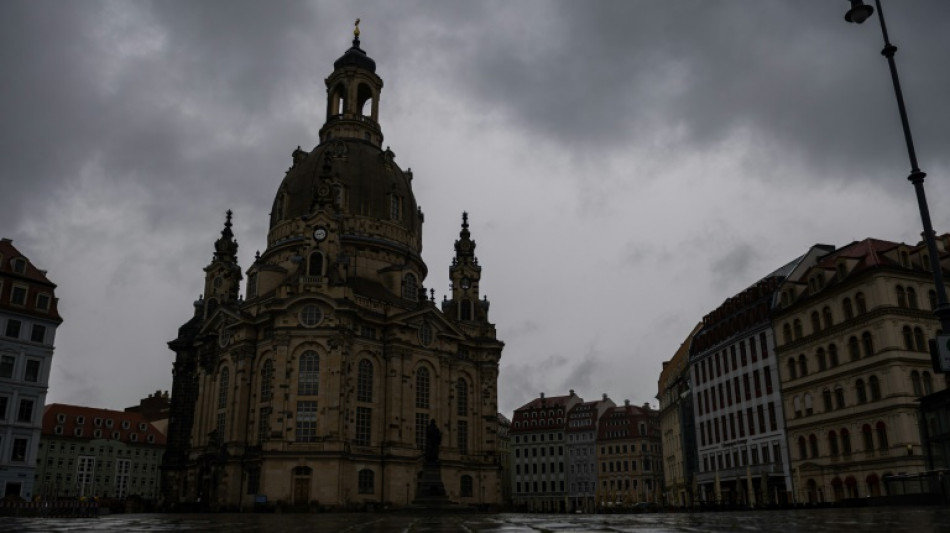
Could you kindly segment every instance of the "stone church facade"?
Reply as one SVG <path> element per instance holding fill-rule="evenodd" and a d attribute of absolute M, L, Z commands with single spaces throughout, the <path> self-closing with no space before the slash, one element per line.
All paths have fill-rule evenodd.
<path fill-rule="evenodd" d="M 450 270 L 451 293 L 438 306 L 423 284 L 428 272 L 421 256 L 423 215 L 412 193 L 412 173 L 396 165 L 393 152 L 382 148 L 383 135 L 378 120 L 382 79 L 375 73 L 375 62 L 360 48 L 357 28 L 352 47 L 339 58 L 327 80 L 327 114 L 318 145 L 310 152 L 298 149 L 274 199 L 266 248 L 246 271 L 246 283 L 238 265 L 230 212 L 205 274 L 204 294 L 195 302 L 194 313 L 168 345 L 176 353 L 167 449 L 163 469 L 163 496 L 165 505 L 237 509 L 261 503 L 342 508 L 409 505 L 416 497 L 416 479 L 422 467 L 426 425 L 434 419 L 442 433 L 439 461 L 448 498 L 462 504 L 494 506 L 502 501 L 497 406 L 498 367 L 503 346 L 488 318 L 489 302 L 480 295 L 480 270 L 465 213 Z"/>

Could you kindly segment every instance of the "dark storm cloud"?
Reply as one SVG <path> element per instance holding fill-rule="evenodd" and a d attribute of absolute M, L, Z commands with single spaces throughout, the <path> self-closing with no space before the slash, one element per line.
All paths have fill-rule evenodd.
<path fill-rule="evenodd" d="M 505 19 L 520 16 L 518 24 L 488 25 L 475 45 L 459 49 L 465 67 L 458 70 L 458 86 L 535 137 L 552 139 L 572 150 L 597 153 L 647 143 L 665 128 L 672 127 L 683 135 L 679 149 L 708 148 L 740 129 L 749 129 L 765 148 L 800 155 L 818 179 L 888 176 L 908 169 L 894 101 L 876 19 L 861 25 L 848 24 L 842 19 L 848 5 L 845 1 L 777 2 L 720 1 L 634 2 L 626 1 L 538 3 L 499 11 Z M 944 96 L 950 89 L 950 72 L 944 67 L 947 48 L 946 21 L 950 19 L 950 2 L 891 2 L 887 14 L 892 38 L 900 49 L 898 63 L 920 150 L 931 166 L 945 165 L 950 157 L 940 144 L 950 122 L 950 104 Z M 768 176 L 769 168 L 747 168 L 747 172 Z"/>

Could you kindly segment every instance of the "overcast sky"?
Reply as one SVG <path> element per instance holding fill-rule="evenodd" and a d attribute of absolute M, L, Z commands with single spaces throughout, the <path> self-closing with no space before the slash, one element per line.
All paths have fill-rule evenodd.
<path fill-rule="evenodd" d="M 899 119 L 876 18 L 860 26 L 844 22 L 846 0 L 478 1 L 241 2 L 237 1 L 76 2 L 4 0 L 0 10 L 0 231 L 55 281 L 62 314 L 47 401 L 120 409 L 159 389 L 170 390 L 173 355 L 166 344 L 190 316 L 227 209 L 233 209 L 242 269 L 265 244 L 270 207 L 295 147 L 314 148 L 325 114 L 325 78 L 350 43 L 354 18 L 361 17 L 361 41 L 385 83 L 379 106 L 382 130 L 401 167 L 413 169 L 415 195 L 425 214 L 423 254 L 438 302 L 449 288 L 448 271 L 463 209 L 468 211 L 483 275 L 481 290 L 491 300 L 491 317 L 503 342 L 498 406 L 506 415 L 542 392 L 654 403 L 660 369 L 704 314 L 816 243 L 841 245 L 867 237 L 917 243 L 921 229 Z M 906 0 L 884 4 L 933 214 L 938 233 L 950 230 L 950 1 Z"/>

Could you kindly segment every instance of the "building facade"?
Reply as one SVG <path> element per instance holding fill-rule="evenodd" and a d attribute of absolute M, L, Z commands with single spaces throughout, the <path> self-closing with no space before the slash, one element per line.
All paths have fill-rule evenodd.
<path fill-rule="evenodd" d="M 631 405 L 628 400 L 624 405 L 607 408 L 599 420 L 596 446 L 598 473 L 597 501 L 599 509 L 629 508 L 641 502 L 660 503 L 662 498 L 663 478 L 663 467 L 659 421 L 659 413 L 647 404 L 641 407 Z"/>
<path fill-rule="evenodd" d="M 784 415 L 772 323 L 772 308 L 778 287 L 786 280 L 798 280 L 818 258 L 834 248 L 826 245 L 815 245 L 804 255 L 785 265 L 729 299 L 703 319 L 703 328 L 694 336 L 690 349 L 690 356 L 699 465 L 698 481 L 701 501 L 717 503 L 755 505 L 788 503 L 792 485 Z"/>
<path fill-rule="evenodd" d="M 46 273 L 35 266 L 14 247 L 11 240 L 5 238 L 0 241 L 0 341 L 0 496 L 30 499 L 35 495 L 34 483 L 36 470 L 37 452 L 40 441 L 43 413 L 52 361 L 56 328 L 62 321 L 57 309 L 58 303 L 54 293 L 56 286 L 47 278 Z"/>
<path fill-rule="evenodd" d="M 415 497 L 416 479 L 422 467 L 426 427 L 432 419 L 441 431 L 440 472 L 450 499 L 463 504 L 494 505 L 501 501 L 497 405 L 498 365 L 503 346 L 488 318 L 489 302 L 480 295 L 481 270 L 465 213 L 449 274 L 451 293 L 438 307 L 423 285 L 428 269 L 421 256 L 423 214 L 412 193 L 412 172 L 400 169 L 391 150 L 383 148 L 379 116 L 382 81 L 371 58 L 360 48 L 357 28 L 352 47 L 337 60 L 327 82 L 327 111 L 318 146 L 308 152 L 298 148 L 274 198 L 266 247 L 246 272 L 245 298 L 239 296 L 242 280 L 230 215 L 205 273 L 205 287 L 192 316 L 169 346 L 176 353 L 163 487 L 167 505 L 202 503 L 217 508 L 233 508 L 254 503 L 343 507 L 409 505 Z"/>
<path fill-rule="evenodd" d="M 598 466 L 596 448 L 599 422 L 606 410 L 617 405 L 604 394 L 602 400 L 578 403 L 568 411 L 565 431 L 567 447 L 568 497 L 570 511 L 594 512 L 597 508 Z"/>
<path fill-rule="evenodd" d="M 36 495 L 44 499 L 77 498 L 92 498 L 123 499 L 134 497 L 155 503 L 160 495 L 160 469 L 165 443 L 165 436 L 141 414 L 62 404 L 51 404 L 44 410 L 42 440 L 38 455 L 36 478 Z"/>
<path fill-rule="evenodd" d="M 689 374 L 689 350 L 694 336 L 702 327 L 702 323 L 698 323 L 693 329 L 670 360 L 664 363 L 658 383 L 659 419 L 664 465 L 664 503 L 679 507 L 687 507 L 693 505 L 693 480 L 697 470 L 695 429 Z"/>
<path fill-rule="evenodd" d="M 571 391 L 567 396 L 547 397 L 543 394 L 516 410 L 513 415 L 511 432 L 514 469 L 512 502 L 515 509 L 532 512 L 566 512 L 569 506 L 565 454 L 565 436 L 567 413 L 584 400 Z"/>
<path fill-rule="evenodd" d="M 885 495 L 884 480 L 888 475 L 919 472 L 927 468 L 918 419 L 920 397 L 945 388 L 945 380 L 934 377 L 928 343 L 940 326 L 933 313 L 936 300 L 926 247 L 873 239 L 852 243 L 824 256 L 799 280 L 789 280 L 782 286 L 776 314 L 777 348 L 797 500 L 804 502 L 832 502 Z M 942 252 L 950 245 L 950 235 L 937 238 Z"/>

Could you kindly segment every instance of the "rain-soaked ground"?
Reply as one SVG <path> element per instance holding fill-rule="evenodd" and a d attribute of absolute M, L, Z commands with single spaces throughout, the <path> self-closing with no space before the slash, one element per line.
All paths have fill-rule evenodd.
<path fill-rule="evenodd" d="M 700 513 L 670 513 L 622 515 L 460 514 L 441 514 L 419 515 L 393 513 L 363 514 L 118 514 L 92 519 L 36 519 L 0 518 L 0 532 L 114 531 L 145 532 L 187 531 L 240 533 L 263 532 L 290 533 L 338 533 L 501 532 L 505 533 L 540 532 L 727 532 L 894 533 L 950 532 L 950 507 L 877 507 L 866 508 Z"/>

